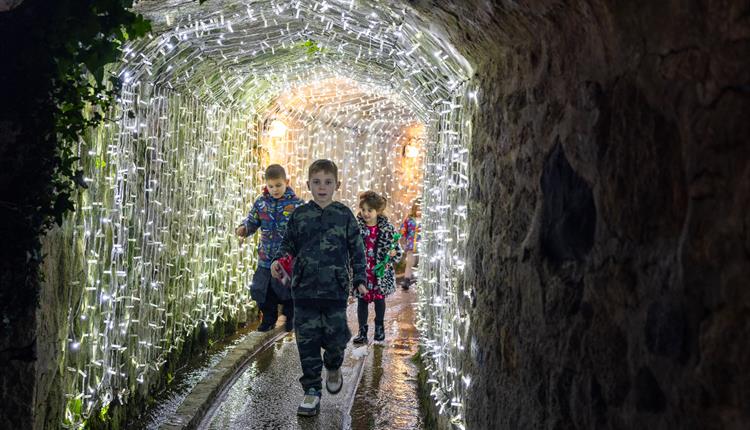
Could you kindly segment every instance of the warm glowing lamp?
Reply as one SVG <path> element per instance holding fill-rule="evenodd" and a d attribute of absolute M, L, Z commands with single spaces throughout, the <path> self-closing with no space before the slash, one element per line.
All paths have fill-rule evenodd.
<path fill-rule="evenodd" d="M 270 137 L 284 137 L 286 133 L 288 127 L 282 120 L 275 119 L 271 122 L 268 133 Z"/>
<path fill-rule="evenodd" d="M 420 155 L 420 151 L 415 140 L 416 139 L 411 139 L 408 145 L 407 145 L 405 153 L 406 157 L 412 158 L 416 158 Z"/>

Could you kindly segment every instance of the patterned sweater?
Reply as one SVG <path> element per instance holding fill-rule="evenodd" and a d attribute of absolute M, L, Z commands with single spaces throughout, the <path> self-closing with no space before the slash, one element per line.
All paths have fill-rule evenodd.
<path fill-rule="evenodd" d="M 418 221 L 414 217 L 408 216 L 402 224 L 400 232 L 404 239 L 405 247 L 405 251 L 417 252 L 417 244 L 419 240 L 420 227 Z"/>
<path fill-rule="evenodd" d="M 290 217 L 296 208 L 304 204 L 295 194 L 291 187 L 287 187 L 283 196 L 278 199 L 273 198 L 264 186 L 263 194 L 256 199 L 250 212 L 243 223 L 247 231 L 247 236 L 251 236 L 260 228 L 260 239 L 258 243 L 258 267 L 269 268 L 280 246 Z"/>

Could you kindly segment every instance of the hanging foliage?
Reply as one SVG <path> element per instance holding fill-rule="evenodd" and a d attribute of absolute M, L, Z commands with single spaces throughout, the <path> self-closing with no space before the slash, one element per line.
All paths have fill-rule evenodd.
<path fill-rule="evenodd" d="M 130 9 L 133 0 L 27 0 L 11 10 L 0 14 L 0 54 L 4 59 L 0 71 L 0 192 L 0 212 L 3 218 L 0 228 L 3 243 L 0 258 L 0 320 L 4 324 L 0 341 L 0 354 L 18 349 L 10 354 L 17 366 L 5 366 L 8 370 L 3 379 L 5 385 L 18 387 L 14 403 L 26 402 L 32 406 L 35 374 L 34 363 L 38 358 L 36 335 L 36 315 L 39 299 L 40 265 L 43 259 L 41 237 L 56 223 L 60 225 L 74 207 L 75 189 L 88 187 L 78 163 L 78 142 L 84 132 L 100 124 L 116 102 L 120 81 L 106 74 L 107 65 L 119 61 L 123 44 L 145 35 L 150 29 L 150 23 Z M 2 413 L 4 423 L 19 420 L 25 426 L 30 418 L 12 408 Z"/>

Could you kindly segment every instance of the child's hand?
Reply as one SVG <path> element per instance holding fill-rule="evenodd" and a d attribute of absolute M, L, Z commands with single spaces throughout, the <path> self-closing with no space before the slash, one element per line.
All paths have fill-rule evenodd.
<path fill-rule="evenodd" d="M 359 284 L 361 285 L 358 285 L 357 289 L 360 294 L 365 295 L 367 292 L 368 291 L 364 284 Z"/>
<path fill-rule="evenodd" d="M 243 225 L 239 226 L 235 229 L 235 234 L 240 237 L 244 237 L 243 238 L 247 236 L 247 231 L 245 226 Z"/>
<path fill-rule="evenodd" d="M 389 252 L 390 257 L 395 257 L 397 253 L 398 252 L 394 249 Z"/>
<path fill-rule="evenodd" d="M 278 261 L 274 261 L 271 266 L 271 273 L 273 277 L 277 279 L 281 279 L 282 278 L 281 267 L 279 262 Z"/>

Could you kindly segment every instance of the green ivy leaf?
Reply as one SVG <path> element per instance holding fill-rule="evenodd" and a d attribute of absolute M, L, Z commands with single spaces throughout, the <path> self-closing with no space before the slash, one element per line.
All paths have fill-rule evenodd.
<path fill-rule="evenodd" d="M 74 211 L 74 206 L 69 192 L 61 192 L 57 197 L 54 204 L 53 208 L 53 212 L 55 220 L 58 226 L 62 225 L 64 215 L 69 211 Z"/>
<path fill-rule="evenodd" d="M 109 417 L 108 416 L 109 404 L 103 407 L 102 407 L 99 413 L 99 416 L 102 422 L 107 422 Z"/>
<path fill-rule="evenodd" d="M 322 51 L 321 47 L 315 42 L 311 40 L 307 40 L 301 44 L 305 48 L 306 48 L 307 52 L 309 55 L 313 55 Z"/>
<path fill-rule="evenodd" d="M 150 21 L 146 20 L 142 15 L 138 14 L 133 21 L 130 26 L 132 32 L 131 36 L 135 38 L 141 37 L 145 35 L 151 31 L 151 25 Z"/>
<path fill-rule="evenodd" d="M 40 152 L 38 163 L 43 173 L 53 175 L 52 187 L 37 191 L 40 196 L 34 206 L 45 215 L 38 224 L 40 232 L 56 223 L 61 224 L 65 213 L 74 209 L 72 196 L 76 195 L 75 184 L 86 186 L 74 156 L 77 152 L 76 145 L 89 128 L 98 125 L 106 113 L 111 111 L 123 84 L 117 78 L 106 74 L 107 65 L 118 58 L 124 41 L 141 37 L 151 31 L 151 24 L 142 16 L 131 11 L 134 0 L 94 0 L 78 1 L 62 0 L 44 3 L 44 26 L 30 26 L 26 39 L 36 41 L 26 58 L 51 58 L 53 68 L 47 72 L 39 71 L 51 83 L 51 97 L 44 107 L 52 120 L 40 125 L 39 133 L 46 142 L 55 143 L 45 152 Z M 76 426 L 82 425 L 82 399 L 71 399 L 68 404 L 68 412 Z M 106 163 L 102 158 L 91 161 L 100 168 L 105 168 Z M 38 250 L 30 248 L 29 253 L 36 254 Z"/>
<path fill-rule="evenodd" d="M 77 414 L 75 415 L 80 415 L 82 411 L 82 399 L 80 398 L 74 398 L 70 403 L 69 407 L 72 413 Z"/>
<path fill-rule="evenodd" d="M 111 76 L 109 79 L 113 89 L 110 93 L 110 97 L 114 97 L 117 94 L 119 94 L 122 88 L 122 81 L 116 76 Z"/>

